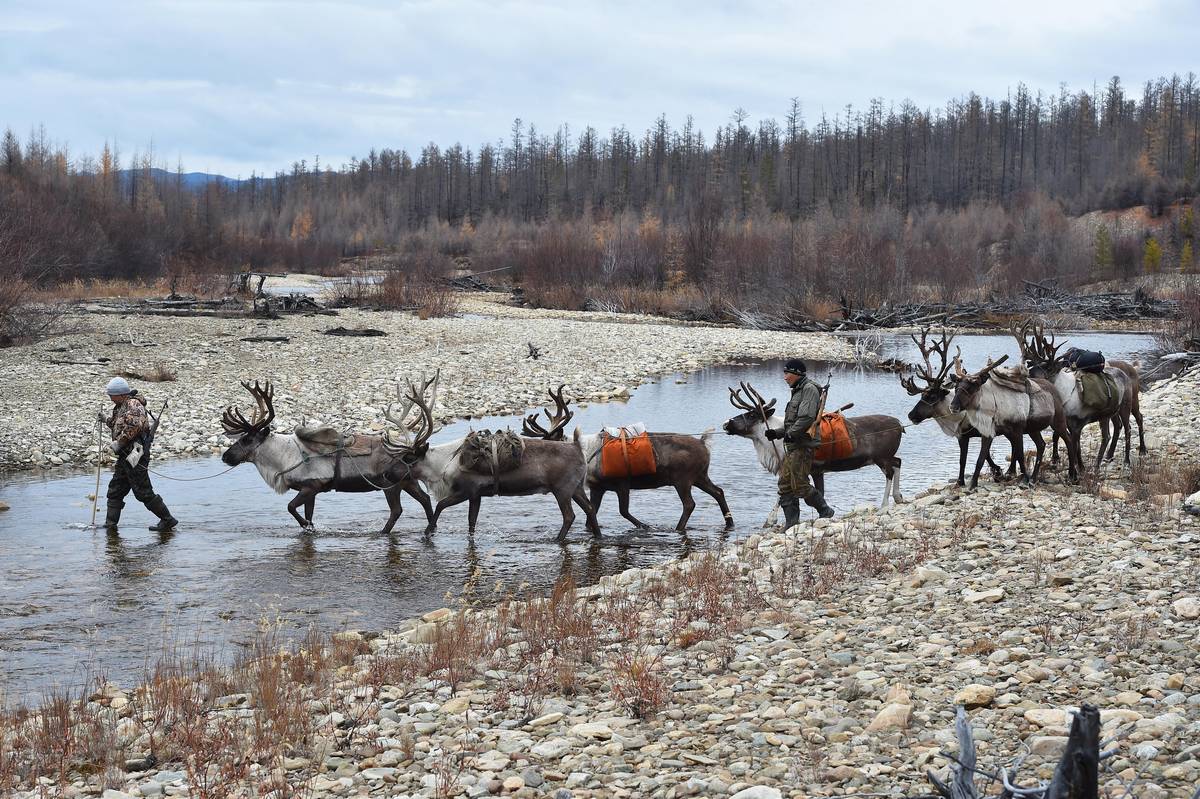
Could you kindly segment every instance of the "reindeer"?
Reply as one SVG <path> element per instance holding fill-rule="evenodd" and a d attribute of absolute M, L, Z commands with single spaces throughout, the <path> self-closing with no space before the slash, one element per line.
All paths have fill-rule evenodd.
<path fill-rule="evenodd" d="M 297 434 L 278 434 L 271 429 L 275 415 L 272 384 L 268 382 L 262 387 L 256 380 L 253 386 L 243 380 L 242 385 L 257 403 L 250 421 L 234 406 L 227 407 L 221 419 L 225 434 L 237 439 L 222 455 L 222 461 L 232 467 L 247 462 L 253 463 L 266 483 L 279 494 L 294 490 L 298 493 L 287 505 L 288 511 L 304 529 L 312 530 L 316 495 L 328 491 L 351 492 L 383 491 L 389 507 L 390 515 L 380 534 L 389 535 L 402 512 L 401 492 L 407 493 L 421 505 L 431 525 L 434 517 L 429 497 L 407 470 L 395 470 L 392 455 L 386 451 L 381 435 L 355 435 L 343 444 L 321 446 Z M 384 478 L 384 471 L 393 471 L 393 477 Z M 305 517 L 300 516 L 298 508 L 304 505 Z M 316 429 L 307 432 L 329 432 Z"/>
<path fill-rule="evenodd" d="M 1048 426 L 1070 443 L 1074 441 L 1066 423 L 1062 402 L 1048 380 L 1028 378 L 1025 370 L 1019 370 L 1013 378 L 1021 385 L 1020 389 L 993 379 L 993 371 L 1009 358 L 1006 354 L 996 361 L 989 360 L 985 368 L 974 374 L 965 373 L 959 358 L 954 361 L 957 380 L 951 404 L 951 411 L 965 411 L 967 420 L 979 433 L 982 439 L 981 451 L 977 459 L 970 487 L 976 489 L 979 475 L 994 438 L 1003 434 L 1011 443 L 1025 484 L 1030 480 L 1024 457 L 1020 457 L 1022 436 L 1028 434 L 1033 441 L 1037 452 L 1032 477 L 1034 483 L 1038 480 L 1045 447 L 1041 432 Z M 1075 451 L 1070 447 L 1069 468 L 1071 480 L 1077 479 Z"/>
<path fill-rule="evenodd" d="M 585 512 L 587 528 L 596 536 L 600 532 L 593 508 L 584 491 L 586 468 L 577 432 L 573 442 L 536 440 L 528 440 L 520 463 L 515 469 L 495 475 L 480 474 L 462 469 L 459 458 L 465 438 L 434 446 L 428 443 L 434 431 L 433 411 L 436 401 L 439 374 L 422 383 L 421 389 L 410 383 L 405 396 L 397 386 L 397 394 L 402 403 L 401 412 L 394 413 L 390 404 L 384 415 L 397 429 L 401 436 L 399 442 L 384 436 L 384 448 L 396 458 L 396 471 L 408 470 L 428 487 L 436 502 L 429 529 L 433 531 L 444 509 L 465 502 L 469 503 L 469 532 L 474 533 L 483 496 L 519 496 L 550 493 L 556 497 L 563 519 L 557 539 L 563 542 L 576 517 L 571 507 L 572 500 Z M 412 423 L 405 422 L 414 405 L 419 413 Z"/>
<path fill-rule="evenodd" d="M 947 378 L 952 364 L 947 352 L 955 336 L 943 329 L 940 340 L 929 343 L 930 327 L 925 327 L 920 332 L 920 338 L 910 335 L 922 355 L 923 365 L 916 370 L 916 377 L 925 383 L 924 389 L 917 385 L 913 377 L 900 377 L 901 386 L 911 395 L 920 397 L 907 416 L 914 425 L 932 418 L 945 434 L 956 439 L 959 445 L 959 469 L 956 484 L 960 487 L 965 486 L 965 471 L 970 439 L 980 437 L 979 432 L 968 422 L 964 411 L 952 411 L 950 407 L 952 398 L 953 380 Z M 1000 479 L 1000 469 L 987 451 L 986 458 L 996 480 Z M 937 370 L 931 365 L 931 353 L 939 356 L 940 364 Z M 1014 461 L 1010 465 L 1010 476 L 1016 468 L 1015 459 L 1020 457 L 1020 452 L 1014 450 Z"/>
<path fill-rule="evenodd" d="M 873 463 L 883 471 L 886 481 L 881 507 L 887 507 L 890 495 L 897 504 L 904 501 L 899 488 L 901 460 L 896 454 L 901 442 L 903 427 L 897 418 L 885 415 L 866 415 L 845 418 L 848 432 L 854 446 L 854 452 L 849 458 L 825 462 L 814 461 L 811 473 L 815 488 L 824 494 L 824 475 L 828 472 L 852 471 Z M 773 474 L 778 474 L 783 455 L 782 441 L 769 441 L 765 436 L 766 429 L 781 429 L 784 421 L 774 415 L 775 398 L 768 402 L 748 383 L 740 383 L 740 389 L 730 388 L 730 402 L 736 408 L 745 412 L 726 421 L 723 427 L 727 434 L 740 436 L 751 440 L 762 466 Z"/>
<path fill-rule="evenodd" d="M 1101 433 L 1101 442 L 1096 458 L 1097 469 L 1105 459 L 1113 458 L 1120 431 L 1125 432 L 1125 463 L 1129 465 L 1131 448 L 1129 419 L 1137 385 L 1136 369 L 1124 362 L 1119 362 L 1123 368 L 1110 364 L 1103 371 L 1115 381 L 1117 392 L 1102 408 L 1084 406 L 1074 370 L 1067 367 L 1070 361 L 1057 355 L 1062 343 L 1057 343 L 1053 333 L 1047 336 L 1043 326 L 1029 319 L 1019 327 L 1011 326 L 1010 331 L 1018 343 L 1024 363 L 1028 365 L 1031 375 L 1050 380 L 1062 401 L 1068 427 L 1073 435 L 1068 445 L 1074 447 L 1076 460 L 1082 469 L 1081 432 L 1088 424 L 1098 423 Z M 1057 462 L 1057 448 L 1059 436 L 1055 434 L 1053 442 L 1052 463 Z M 1109 431 L 1110 423 L 1113 429 L 1111 444 Z"/>
<path fill-rule="evenodd" d="M 683 511 L 676 526 L 677 531 L 683 532 L 696 505 L 690 489 L 694 486 L 715 498 L 724 516 L 726 529 L 731 529 L 734 524 L 723 490 L 710 480 L 708 473 L 710 463 L 712 431 L 697 439 L 691 436 L 669 433 L 649 433 L 657 468 L 654 474 L 628 478 L 604 478 L 600 472 L 600 451 L 605 439 L 601 434 L 584 434 L 578 436 L 587 465 L 587 481 L 592 507 L 598 512 L 605 493 L 611 490 L 617 494 L 620 514 L 638 528 L 648 527 L 630 513 L 629 508 L 630 491 L 670 486 L 675 488 L 683 505 Z M 574 416 L 563 396 L 565 385 L 560 385 L 557 392 L 550 390 L 549 395 L 555 405 L 555 412 L 542 408 L 550 426 L 542 427 L 536 413 L 527 416 L 523 424 L 523 435 L 550 441 L 562 441 L 565 437 L 563 429 Z"/>

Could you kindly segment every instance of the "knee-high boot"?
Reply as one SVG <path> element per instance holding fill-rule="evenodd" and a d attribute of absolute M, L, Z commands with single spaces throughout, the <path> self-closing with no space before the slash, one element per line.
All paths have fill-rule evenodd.
<path fill-rule="evenodd" d="M 105 523 L 106 532 L 113 533 L 117 532 L 119 522 L 123 507 L 123 504 L 108 503 L 107 507 Z"/>
<path fill-rule="evenodd" d="M 806 504 L 816 510 L 821 518 L 830 518 L 834 516 L 834 511 L 826 502 L 822 493 L 814 489 L 810 496 L 805 499 Z"/>
<path fill-rule="evenodd" d="M 799 523 L 800 518 L 799 499 L 793 495 L 781 496 L 779 504 L 784 514 L 784 530 L 789 529 Z"/>
<path fill-rule="evenodd" d="M 160 521 L 155 525 L 149 527 L 151 531 L 166 532 L 171 530 L 178 524 L 178 520 L 173 517 L 164 502 L 160 495 L 155 495 L 146 505 L 147 509 L 159 517 Z"/>

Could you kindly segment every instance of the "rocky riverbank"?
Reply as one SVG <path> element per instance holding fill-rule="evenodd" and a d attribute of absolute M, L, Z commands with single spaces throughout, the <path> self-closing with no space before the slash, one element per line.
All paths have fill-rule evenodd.
<path fill-rule="evenodd" d="M 1113 468 L 1106 482 L 1083 489 L 1049 483 L 1033 491 L 989 484 L 973 494 L 946 488 L 881 514 L 873 509 L 746 539 L 724 551 L 603 579 L 597 587 L 561 590 L 549 599 L 475 608 L 470 603 L 429 613 L 386 632 L 345 631 L 323 646 L 280 656 L 277 645 L 225 678 L 206 677 L 203 722 L 161 722 L 166 680 L 151 692 L 104 689 L 86 706 L 119 747 L 122 767 L 94 777 L 69 776 L 66 795 L 104 792 L 105 799 L 179 795 L 218 775 L 230 791 L 274 791 L 269 795 L 432 797 L 605 797 L 911 795 L 928 792 L 925 770 L 945 771 L 956 704 L 968 708 L 983 771 L 991 773 L 1027 752 L 1017 780 L 1024 784 L 1048 777 L 1065 744 L 1071 709 L 1087 701 L 1098 706 L 1113 755 L 1101 776 L 1102 790 L 1151 799 L 1190 796 L 1200 781 L 1200 525 L 1175 496 L 1156 496 L 1142 471 Z M 1164 384 L 1143 399 L 1153 457 L 1166 481 L 1195 467 L 1200 434 L 1200 372 Z M 147 768 L 152 739 L 165 762 Z"/>
<path fill-rule="evenodd" d="M 250 402 L 238 381 L 270 378 L 276 385 L 277 426 L 283 430 L 307 417 L 361 431 L 381 429 L 383 409 L 395 395 L 395 382 L 441 367 L 440 418 L 512 414 L 544 402 L 546 388 L 564 383 L 581 402 L 623 398 L 639 384 L 665 374 L 690 371 L 740 358 L 803 357 L 845 361 L 853 352 L 842 340 L 826 335 L 767 332 L 702 325 L 676 325 L 632 315 L 543 311 L 507 307 L 489 296 L 466 299 L 457 318 L 421 320 L 406 312 L 341 311 L 339 317 L 294 315 L 272 320 L 173 317 L 70 315 L 63 323 L 80 331 L 29 346 L 0 350 L 4 400 L 0 415 L 0 471 L 95 462 L 97 447 L 94 419 L 104 404 L 103 386 L 114 371 L 149 372 L 160 364 L 175 375 L 173 382 L 130 382 L 150 399 L 153 411 L 166 399 L 171 404 L 154 448 L 159 458 L 216 452 L 225 442 L 219 421 L 225 405 Z M 388 336 L 360 338 L 323 335 L 323 331 L 335 327 L 382 329 Z M 283 342 L 242 340 L 257 337 L 287 337 Z M 542 352 L 538 359 L 527 357 L 530 342 Z"/>

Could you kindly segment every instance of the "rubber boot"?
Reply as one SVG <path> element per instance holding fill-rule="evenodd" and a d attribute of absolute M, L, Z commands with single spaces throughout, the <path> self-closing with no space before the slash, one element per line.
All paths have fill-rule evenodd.
<path fill-rule="evenodd" d="M 107 507 L 105 523 L 104 525 L 107 532 L 112 533 L 116 533 L 118 529 L 119 520 L 123 509 L 123 505 L 109 504 Z"/>
<path fill-rule="evenodd" d="M 830 518 L 835 515 L 833 509 L 828 506 L 822 494 L 814 489 L 811 495 L 805 501 L 808 506 L 816 510 L 821 518 Z"/>
<path fill-rule="evenodd" d="M 146 508 L 159 517 L 160 521 L 155 525 L 150 526 L 148 529 L 152 531 L 166 532 L 171 530 L 178 525 L 178 520 L 172 516 L 161 496 L 155 495 L 150 502 L 146 503 Z"/>
<path fill-rule="evenodd" d="M 787 530 L 799 523 L 800 518 L 799 499 L 794 496 L 785 496 L 780 499 L 779 503 L 784 515 L 784 522 L 783 529 Z"/>

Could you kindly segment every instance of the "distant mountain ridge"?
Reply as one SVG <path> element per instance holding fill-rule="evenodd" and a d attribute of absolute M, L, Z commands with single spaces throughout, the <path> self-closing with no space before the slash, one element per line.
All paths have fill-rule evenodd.
<path fill-rule="evenodd" d="M 186 172 L 181 174 L 159 168 L 152 168 L 150 172 L 153 179 L 157 182 L 173 183 L 177 178 L 181 180 L 184 187 L 190 190 L 202 189 L 211 183 L 217 183 L 228 186 L 236 186 L 247 181 L 239 178 L 230 178 L 223 175 L 199 172 Z M 142 170 L 123 169 L 118 173 L 122 182 L 128 184 L 135 175 L 141 176 Z"/>

